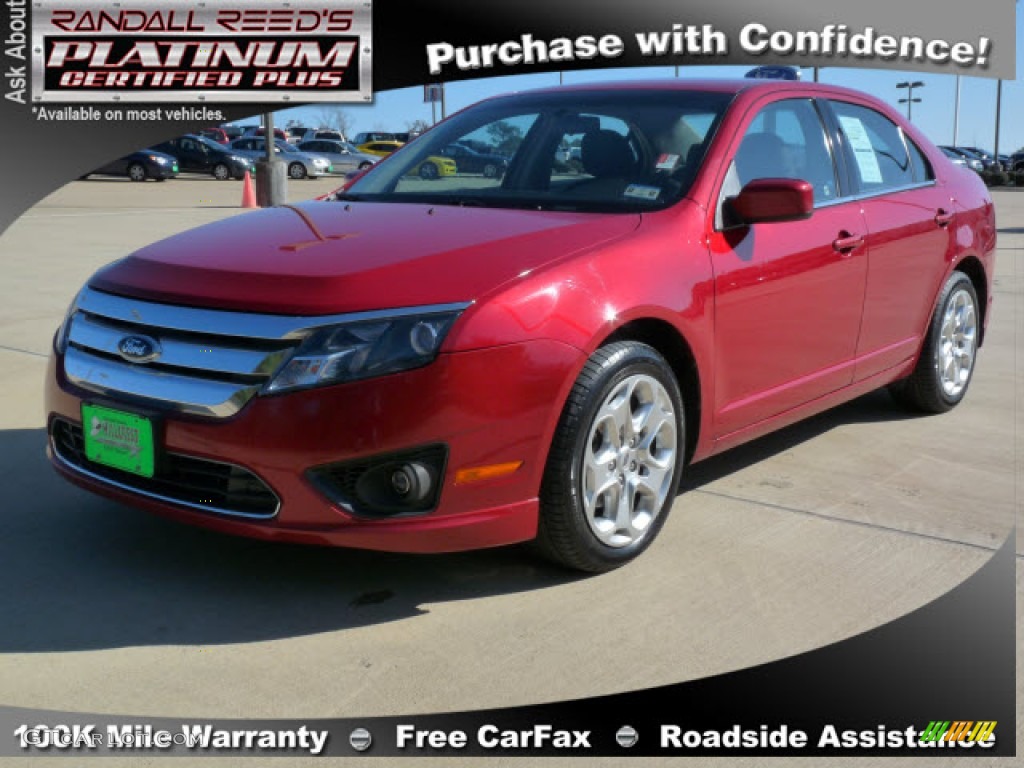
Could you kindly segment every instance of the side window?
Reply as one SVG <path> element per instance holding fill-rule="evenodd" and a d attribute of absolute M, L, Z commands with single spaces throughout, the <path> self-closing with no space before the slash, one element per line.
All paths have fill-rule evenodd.
<path fill-rule="evenodd" d="M 733 160 L 730 164 L 719 195 L 715 226 L 720 229 L 724 226 L 723 205 L 726 199 L 736 196 L 745 185 L 754 179 L 769 178 L 786 178 L 803 180 L 812 184 L 815 206 L 839 198 L 839 192 L 834 161 L 828 145 L 821 117 L 810 99 L 789 99 L 772 103 L 762 109 L 749 124 Z"/>
<path fill-rule="evenodd" d="M 758 113 L 748 128 L 734 159 L 736 174 L 741 187 L 752 180 L 762 178 L 788 178 L 805 180 L 812 184 L 816 205 L 836 198 L 838 194 L 834 163 L 827 143 L 821 119 L 813 103 L 806 99 L 792 99 L 771 103 Z"/>
<path fill-rule="evenodd" d="M 914 177 L 916 182 L 921 183 L 934 180 L 934 174 L 930 164 L 924 154 L 910 138 L 905 136 L 910 155 L 911 162 L 914 172 Z"/>
<path fill-rule="evenodd" d="M 853 161 L 853 174 L 859 179 L 861 192 L 881 192 L 913 184 L 915 180 L 915 174 L 902 132 L 896 124 L 875 110 L 844 102 L 833 101 L 832 105 Z"/>

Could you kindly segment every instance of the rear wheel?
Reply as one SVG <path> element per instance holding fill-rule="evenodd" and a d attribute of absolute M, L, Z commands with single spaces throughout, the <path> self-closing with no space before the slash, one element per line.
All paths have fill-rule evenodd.
<path fill-rule="evenodd" d="M 971 380 L 976 359 L 981 327 L 977 295 L 971 280 L 963 272 L 955 271 L 945 283 L 932 317 L 918 363 L 910 376 L 889 386 L 894 399 L 906 406 L 932 413 L 946 412 L 957 405 L 964 397 Z"/>
<path fill-rule="evenodd" d="M 499 171 L 498 166 L 492 163 L 489 163 L 484 166 L 483 171 L 483 176 L 486 178 L 497 178 Z"/>
<path fill-rule="evenodd" d="M 685 443 L 682 399 L 674 374 L 664 359 L 651 347 L 635 341 L 613 343 L 598 350 L 588 361 L 575 384 L 561 416 L 541 486 L 539 531 L 536 545 L 543 555 L 567 567 L 588 572 L 602 572 L 621 566 L 641 554 L 658 534 L 673 502 L 682 471 Z"/>
<path fill-rule="evenodd" d="M 357 169 L 361 171 L 371 167 L 372 163 L 367 161 L 363 161 L 365 162 L 360 163 Z"/>
<path fill-rule="evenodd" d="M 147 173 L 145 167 L 140 163 L 132 163 L 127 169 L 127 174 L 130 180 L 136 182 L 146 181 Z"/>

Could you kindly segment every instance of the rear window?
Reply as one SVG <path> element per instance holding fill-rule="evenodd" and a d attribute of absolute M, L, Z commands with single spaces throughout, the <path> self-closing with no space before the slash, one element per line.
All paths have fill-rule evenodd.
<path fill-rule="evenodd" d="M 875 110 L 845 102 L 832 101 L 832 105 L 837 117 L 860 189 L 865 192 L 880 192 L 915 184 L 915 173 L 901 129 L 889 119 Z"/>

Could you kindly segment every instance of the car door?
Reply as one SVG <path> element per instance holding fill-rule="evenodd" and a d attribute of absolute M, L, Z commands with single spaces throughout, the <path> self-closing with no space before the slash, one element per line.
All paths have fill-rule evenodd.
<path fill-rule="evenodd" d="M 846 197 L 839 183 L 838 159 L 818 106 L 813 99 L 781 99 L 756 107 L 732 146 L 709 227 L 708 239 L 715 276 L 715 434 L 717 439 L 779 414 L 850 384 L 864 297 L 867 261 L 864 243 L 865 223 L 857 203 Z M 730 226 L 728 203 L 749 182 L 759 178 L 795 178 L 810 182 L 814 191 L 814 211 L 808 220 Z"/>
<path fill-rule="evenodd" d="M 347 172 L 353 170 L 357 167 L 357 163 L 350 153 L 347 152 L 342 144 L 330 141 L 313 142 L 314 146 L 307 151 L 321 154 L 327 157 L 331 162 L 335 172 Z"/>
<path fill-rule="evenodd" d="M 873 109 L 854 103 L 832 100 L 828 104 L 834 114 L 843 149 L 866 218 L 868 265 L 864 311 L 857 352 L 856 380 L 860 380 L 894 367 L 917 354 L 946 268 L 955 251 L 954 204 L 947 189 L 936 182 L 934 171 L 923 153 L 893 120 Z"/>
<path fill-rule="evenodd" d="M 185 137 L 177 140 L 179 151 L 180 152 L 179 159 L 182 170 L 187 170 L 196 172 L 200 172 L 208 170 L 208 165 L 206 156 L 202 149 L 202 144 L 191 138 Z"/>

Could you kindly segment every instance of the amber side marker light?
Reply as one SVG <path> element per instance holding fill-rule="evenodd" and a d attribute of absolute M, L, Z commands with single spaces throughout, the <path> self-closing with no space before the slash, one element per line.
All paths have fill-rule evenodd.
<path fill-rule="evenodd" d="M 517 461 L 459 469 L 455 475 L 455 484 L 466 484 L 503 477 L 514 473 L 523 465 L 523 461 Z"/>

